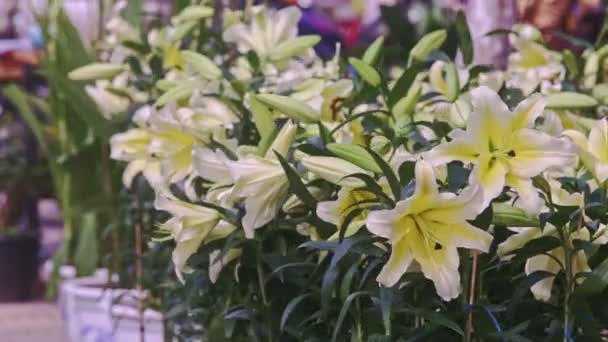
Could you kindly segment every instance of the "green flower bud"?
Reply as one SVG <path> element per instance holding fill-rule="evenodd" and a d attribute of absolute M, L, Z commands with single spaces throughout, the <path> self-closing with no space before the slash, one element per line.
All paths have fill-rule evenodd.
<path fill-rule="evenodd" d="M 327 149 L 331 152 L 337 156 L 354 164 L 364 169 L 377 173 L 381 173 L 381 170 L 378 166 L 374 160 L 364 148 L 358 145 L 338 143 L 331 143 L 327 145 Z"/>
<path fill-rule="evenodd" d="M 255 96 L 258 101 L 273 109 L 278 111 L 296 120 L 306 123 L 313 123 L 319 121 L 320 115 L 316 110 L 304 102 L 285 96 L 270 94 L 260 94 Z"/>
<path fill-rule="evenodd" d="M 111 78 L 121 73 L 124 69 L 123 65 L 118 64 L 106 63 L 93 63 L 75 69 L 68 73 L 68 77 L 73 80 L 89 80 L 106 79 Z"/>
<path fill-rule="evenodd" d="M 547 109 L 560 110 L 571 109 L 576 110 L 587 109 L 595 107 L 598 105 L 598 101 L 594 98 L 588 95 L 572 92 L 562 92 L 558 93 L 552 94 L 547 97 Z"/>
<path fill-rule="evenodd" d="M 492 223 L 495 225 L 510 227 L 539 227 L 540 223 L 538 219 L 530 216 L 523 210 L 515 207 L 510 204 L 504 203 L 495 203 L 492 205 L 493 215 Z"/>
<path fill-rule="evenodd" d="M 296 56 L 305 52 L 310 48 L 314 47 L 321 40 L 320 36 L 316 35 L 305 35 L 307 36 L 302 36 L 292 39 L 286 41 L 274 47 L 269 53 L 268 58 L 272 61 L 278 61 L 294 56 Z"/>

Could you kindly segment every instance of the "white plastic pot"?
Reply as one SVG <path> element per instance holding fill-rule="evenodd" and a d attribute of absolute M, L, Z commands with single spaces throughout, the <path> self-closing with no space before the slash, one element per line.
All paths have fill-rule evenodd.
<path fill-rule="evenodd" d="M 101 270 L 91 277 L 69 279 L 62 282 L 60 292 L 60 303 L 62 307 L 65 321 L 66 333 L 70 342 L 130 342 L 139 340 L 139 316 L 135 308 L 142 293 L 129 289 L 120 289 L 107 288 L 108 278 L 107 270 Z M 162 315 L 156 311 L 146 310 L 145 315 L 145 337 L 146 342 L 163 341 L 163 326 Z M 135 335 L 137 339 L 132 338 Z"/>
<path fill-rule="evenodd" d="M 69 341 L 74 342 L 82 342 L 95 341 L 112 342 L 112 327 L 108 309 L 111 303 L 111 297 L 108 292 L 109 290 L 103 287 L 108 281 L 94 276 L 92 277 L 78 278 L 70 280 L 64 281 L 61 286 L 61 303 L 63 310 L 66 330 Z"/>
<path fill-rule="evenodd" d="M 114 342 L 128 342 L 140 340 L 140 325 L 139 312 L 135 307 L 123 305 L 114 305 L 112 308 L 112 321 L 115 329 L 114 334 Z M 146 342 L 164 342 L 164 330 L 162 313 L 152 310 L 146 309 L 144 312 L 143 323 L 144 321 L 144 336 Z"/>

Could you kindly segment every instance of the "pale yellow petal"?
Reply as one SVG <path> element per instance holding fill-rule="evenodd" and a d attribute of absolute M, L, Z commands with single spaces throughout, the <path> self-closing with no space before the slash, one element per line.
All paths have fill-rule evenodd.
<path fill-rule="evenodd" d="M 459 256 L 456 248 L 449 246 L 441 246 L 434 243 L 430 243 L 419 234 L 412 234 L 407 236 L 410 238 L 409 242 L 414 258 L 420 265 L 423 274 L 427 278 L 433 281 L 436 290 L 438 294 L 443 300 L 448 301 L 458 297 L 461 291 L 460 276 L 458 269 L 459 263 Z"/>
<path fill-rule="evenodd" d="M 561 269 L 557 261 L 545 254 L 532 257 L 527 260 L 525 267 L 526 274 L 529 275 L 536 271 L 542 271 L 557 274 Z M 548 302 L 550 299 L 555 276 L 549 276 L 535 283 L 531 288 L 532 293 L 537 300 Z M 563 253 L 559 254 L 557 249 L 548 253 L 559 259 L 563 262 Z"/>
<path fill-rule="evenodd" d="M 512 121 L 511 130 L 514 131 L 524 128 L 533 128 L 535 121 L 543 112 L 544 108 L 546 104 L 546 100 L 539 94 L 534 94 L 524 100 L 517 105 L 513 112 L 513 117 Z"/>
<path fill-rule="evenodd" d="M 605 118 L 597 122 L 591 130 L 588 141 L 589 147 L 589 152 L 598 160 L 603 163 L 608 163 L 608 122 Z"/>
<path fill-rule="evenodd" d="M 483 207 L 487 206 L 490 202 L 500 194 L 505 184 L 505 178 L 508 170 L 502 161 L 488 155 L 481 155 L 478 164 L 473 170 L 469 179 L 469 183 L 474 184 L 478 184 L 483 190 Z"/>
<path fill-rule="evenodd" d="M 564 138 L 556 138 L 540 131 L 529 129 L 521 129 L 513 134 L 510 145 L 512 157 L 508 158 L 509 172 L 520 177 L 529 178 L 533 177 L 550 168 L 561 167 L 565 167 L 573 164 L 576 156 L 573 144 L 568 140 Z"/>
<path fill-rule="evenodd" d="M 471 100 L 473 107 L 473 112 L 469 115 L 467 131 L 473 141 L 489 151 L 502 148 L 504 145 L 506 136 L 510 131 L 510 121 L 513 115 L 508 109 L 507 105 L 501 99 L 496 92 L 487 87 L 483 86 L 471 90 Z"/>
<path fill-rule="evenodd" d="M 406 238 L 403 238 L 393 243 L 390 258 L 376 278 L 379 283 L 385 286 L 390 287 L 394 286 L 399 280 L 413 261 L 413 254 Z"/>

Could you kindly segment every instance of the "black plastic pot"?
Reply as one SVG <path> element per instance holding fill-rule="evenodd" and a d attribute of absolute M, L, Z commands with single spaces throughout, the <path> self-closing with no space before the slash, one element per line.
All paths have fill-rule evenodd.
<path fill-rule="evenodd" d="M 15 235 L 0 236 L 0 302 L 7 302 L 24 301 L 32 299 L 35 281 L 37 280 L 39 243 L 37 238 L 29 234 L 13 234 Z"/>

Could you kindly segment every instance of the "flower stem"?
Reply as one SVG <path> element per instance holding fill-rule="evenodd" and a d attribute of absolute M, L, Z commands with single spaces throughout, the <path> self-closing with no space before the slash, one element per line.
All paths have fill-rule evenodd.
<path fill-rule="evenodd" d="M 468 314 L 467 321 L 465 329 L 465 342 L 471 341 L 471 339 L 473 328 L 473 315 L 472 306 L 475 301 L 475 295 L 476 291 L 475 290 L 477 277 L 478 255 L 478 251 L 472 251 L 472 261 L 471 278 L 469 286 L 469 299 L 468 303 L 470 307 L 470 310 Z"/>

